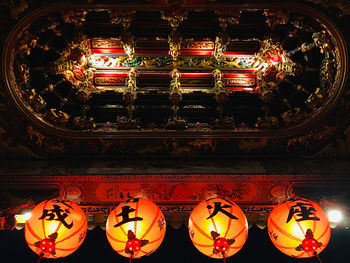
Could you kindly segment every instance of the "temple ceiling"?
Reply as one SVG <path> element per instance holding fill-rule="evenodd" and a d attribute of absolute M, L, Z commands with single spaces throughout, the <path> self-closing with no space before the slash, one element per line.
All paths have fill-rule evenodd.
<path fill-rule="evenodd" d="M 50 155 L 94 156 L 119 157 L 128 155 L 153 157 L 240 156 L 293 155 L 301 153 L 308 156 L 348 156 L 347 149 L 334 150 L 334 139 L 348 143 L 346 124 L 348 120 L 347 48 L 345 43 L 343 13 L 328 14 L 322 5 L 291 3 L 252 3 L 244 4 L 184 2 L 175 6 L 169 2 L 126 4 L 82 4 L 67 5 L 60 3 L 38 7 L 26 6 L 24 13 L 7 6 L 13 12 L 18 11 L 17 17 L 11 12 L 2 19 L 13 26 L 6 28 L 2 61 L 3 73 L 2 93 L 4 102 L 1 132 L 5 147 L 1 154 L 15 157 L 28 156 L 40 158 Z M 13 23 L 14 17 L 19 23 Z"/>

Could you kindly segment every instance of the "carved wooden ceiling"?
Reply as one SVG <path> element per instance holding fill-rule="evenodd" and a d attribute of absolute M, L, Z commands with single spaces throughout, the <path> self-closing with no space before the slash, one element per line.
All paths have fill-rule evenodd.
<path fill-rule="evenodd" d="M 8 88 L 17 105 L 30 120 L 56 134 L 75 137 L 130 136 L 163 137 L 205 135 L 219 137 L 223 135 L 232 137 L 243 136 L 278 136 L 298 133 L 323 118 L 333 107 L 344 87 L 346 64 L 346 53 L 343 39 L 333 23 L 316 10 L 298 5 L 232 5 L 228 8 L 191 8 L 174 11 L 152 8 L 146 10 L 140 6 L 126 7 L 83 5 L 72 8 L 50 6 L 33 12 L 14 28 L 5 47 L 5 72 Z"/>
<path fill-rule="evenodd" d="M 2 64 L 3 73 L 0 85 L 0 156 L 41 158 L 66 155 L 75 157 L 150 158 L 164 158 L 211 157 L 215 158 L 285 156 L 350 156 L 347 147 L 337 147 L 349 143 L 347 124 L 350 118 L 350 98 L 347 80 L 346 14 L 340 5 L 335 13 L 327 6 L 310 3 L 263 3 L 259 1 L 242 4 L 233 4 L 228 1 L 204 2 L 192 1 L 168 2 L 153 1 L 134 3 L 83 3 L 66 5 L 55 0 L 50 6 L 43 2 L 14 7 L 3 4 L 1 45 L 3 49 Z"/>

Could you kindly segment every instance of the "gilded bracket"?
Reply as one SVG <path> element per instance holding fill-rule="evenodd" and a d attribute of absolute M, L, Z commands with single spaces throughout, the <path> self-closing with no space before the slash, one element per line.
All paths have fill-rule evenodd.
<path fill-rule="evenodd" d="M 120 39 L 123 45 L 123 48 L 128 57 L 128 61 L 132 61 L 135 57 L 135 36 L 129 31 L 131 24 L 132 20 L 132 16 L 135 11 L 126 13 L 123 13 L 119 10 L 112 10 L 110 13 L 110 20 L 112 24 L 121 24 L 123 27 L 123 32 L 121 35 Z"/>
<path fill-rule="evenodd" d="M 124 101 L 128 104 L 127 109 L 128 113 L 128 117 L 131 121 L 132 117 L 132 113 L 135 109 L 134 105 L 133 104 L 137 97 L 137 93 L 136 78 L 137 74 L 135 69 L 133 67 L 129 72 L 129 77 L 126 84 L 126 87 L 123 93 L 123 97 Z"/>
<path fill-rule="evenodd" d="M 160 17 L 164 20 L 167 20 L 171 27 L 172 27 L 172 31 L 169 36 L 168 39 L 170 53 L 174 61 L 177 60 L 178 55 L 181 48 L 182 38 L 181 34 L 177 31 L 177 29 L 180 23 L 186 18 L 184 14 L 178 14 L 167 12 L 162 12 Z"/>

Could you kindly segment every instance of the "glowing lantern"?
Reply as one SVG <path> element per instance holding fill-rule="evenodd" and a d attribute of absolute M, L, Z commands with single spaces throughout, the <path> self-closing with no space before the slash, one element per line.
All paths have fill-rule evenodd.
<path fill-rule="evenodd" d="M 310 200 L 302 198 L 298 198 L 292 200 L 281 202 L 272 210 L 268 219 L 268 232 L 271 239 L 275 246 L 282 252 L 291 257 L 304 258 L 316 256 L 327 246 L 330 238 L 330 227 L 328 219 L 325 213 L 318 204 Z"/>
<path fill-rule="evenodd" d="M 87 220 L 85 214 L 79 206 L 73 202 L 66 200 L 51 199 L 40 203 L 31 211 L 31 217 L 25 222 L 25 239 L 30 248 L 42 258 L 55 258 L 64 257 L 74 252 L 82 243 L 86 235 L 87 227 Z"/>
<path fill-rule="evenodd" d="M 139 258 L 145 255 L 148 255 L 156 250 L 160 245 L 165 235 L 166 228 L 166 224 L 164 216 L 162 212 L 158 206 L 149 200 L 138 198 L 136 198 L 120 204 L 111 212 L 107 220 L 106 227 L 106 234 L 109 242 L 114 250 L 121 255 L 130 258 Z"/>
<path fill-rule="evenodd" d="M 190 216 L 188 225 L 190 237 L 195 247 L 202 253 L 213 258 L 222 258 L 224 259 L 238 252 L 243 246 L 247 238 L 248 232 L 248 226 L 245 214 L 236 204 L 228 200 L 219 198 L 214 198 L 204 201 L 195 207 Z"/>

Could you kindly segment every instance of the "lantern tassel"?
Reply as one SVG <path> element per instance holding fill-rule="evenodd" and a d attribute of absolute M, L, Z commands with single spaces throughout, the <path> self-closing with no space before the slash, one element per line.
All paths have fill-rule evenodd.
<path fill-rule="evenodd" d="M 315 250 L 314 254 L 317 259 L 318 259 L 319 263 L 323 263 L 319 256 L 317 252 Z"/>
<path fill-rule="evenodd" d="M 130 253 L 129 263 L 131 263 L 133 254 L 133 252 Z"/>
<path fill-rule="evenodd" d="M 226 262 L 225 252 L 222 252 L 223 258 L 223 263 L 227 263 Z"/>
<path fill-rule="evenodd" d="M 40 262 L 44 256 L 44 253 L 41 253 L 39 256 L 39 258 L 37 262 L 37 263 L 41 263 Z"/>

